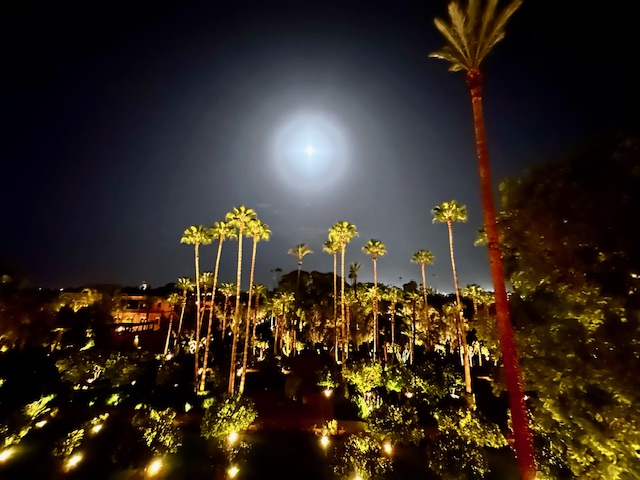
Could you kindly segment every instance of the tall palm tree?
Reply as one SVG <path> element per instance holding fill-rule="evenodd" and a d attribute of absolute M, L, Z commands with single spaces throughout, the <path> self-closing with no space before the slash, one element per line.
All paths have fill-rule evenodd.
<path fill-rule="evenodd" d="M 271 235 L 271 231 L 266 223 L 254 218 L 247 223 L 247 233 L 253 240 L 253 245 L 251 263 L 248 303 L 245 326 L 245 338 L 243 352 L 242 370 L 239 391 L 240 396 L 244 391 L 248 354 L 248 349 L 250 341 L 251 309 L 251 305 L 253 290 L 253 285 L 255 269 L 255 264 L 257 245 L 259 241 L 268 241 Z"/>
<path fill-rule="evenodd" d="M 349 277 L 352 281 L 352 288 L 353 290 L 356 294 L 356 300 L 357 298 L 357 293 L 356 289 L 358 274 L 361 267 L 361 264 L 358 262 L 351 262 L 350 266 L 349 267 Z"/>
<path fill-rule="evenodd" d="M 344 329 L 345 321 L 345 304 L 344 297 L 345 275 L 345 253 L 347 244 L 355 237 L 359 235 L 355 225 L 345 221 L 339 221 L 329 229 L 329 236 L 337 241 L 340 246 L 341 260 L 341 325 Z M 345 357 L 348 357 L 348 344 L 346 350 L 344 353 Z M 344 334 L 343 336 L 343 343 L 344 341 Z"/>
<path fill-rule="evenodd" d="M 323 251 L 332 255 L 333 257 L 333 313 L 334 335 L 334 355 L 337 363 L 339 359 L 338 352 L 338 347 L 339 343 L 338 339 L 337 316 L 337 254 L 340 250 L 340 245 L 336 239 L 332 238 L 330 233 L 328 240 L 323 243 Z"/>
<path fill-rule="evenodd" d="M 236 292 L 236 298 L 233 327 L 233 334 L 228 391 L 228 395 L 234 395 L 235 387 L 235 373 L 237 350 L 238 331 L 240 319 L 241 274 L 242 270 L 242 246 L 247 224 L 253 219 L 257 217 L 256 212 L 252 209 L 242 205 L 238 207 L 234 207 L 233 211 L 226 214 L 225 221 L 237 231 L 238 248 L 237 263 Z"/>
<path fill-rule="evenodd" d="M 302 243 L 297 245 L 293 247 L 288 250 L 288 254 L 292 255 L 296 257 L 298 262 L 297 265 L 297 293 L 299 289 L 300 277 L 303 258 L 308 254 L 312 254 L 313 252 L 306 244 Z"/>
<path fill-rule="evenodd" d="M 163 353 L 166 357 L 169 347 L 170 339 L 173 325 L 173 320 L 175 313 L 175 306 L 181 302 L 181 298 L 178 293 L 172 292 L 167 299 L 172 311 L 169 312 L 169 324 L 167 332 L 167 336 L 164 348 Z"/>
<path fill-rule="evenodd" d="M 197 391 L 198 379 L 199 349 L 199 340 L 201 324 L 200 309 L 201 296 L 200 291 L 199 253 L 199 249 L 200 245 L 210 244 L 212 241 L 210 230 L 206 227 L 202 225 L 198 225 L 189 227 L 185 230 L 181 239 L 181 243 L 190 244 L 194 245 L 195 267 L 196 291 L 196 336 L 194 370 L 194 390 Z"/>
<path fill-rule="evenodd" d="M 397 287 L 391 286 L 385 293 L 384 297 L 389 303 L 389 311 L 391 323 L 391 344 L 392 358 L 395 359 L 395 318 L 396 314 L 397 304 L 403 301 L 404 297 L 403 290 Z"/>
<path fill-rule="evenodd" d="M 499 12 L 496 0 L 485 1 L 484 10 L 480 8 L 478 0 L 469 0 L 466 11 L 455 1 L 449 4 L 450 24 L 435 18 L 435 26 L 445 37 L 447 44 L 442 50 L 431 53 L 431 57 L 450 62 L 450 71 L 464 71 L 471 99 L 475 133 L 484 222 L 488 243 L 488 249 L 496 302 L 496 314 L 514 433 L 514 447 L 523 480 L 533 480 L 536 475 L 535 455 L 518 356 L 510 315 L 494 203 L 490 164 L 483 109 L 481 63 L 495 45 L 504 38 L 506 22 L 522 4 L 522 0 L 514 0 Z"/>
<path fill-rule="evenodd" d="M 374 352 L 374 358 L 377 358 L 379 337 L 378 316 L 378 305 L 377 282 L 377 262 L 378 258 L 386 254 L 386 247 L 380 240 L 371 239 L 362 247 L 362 251 L 366 254 L 371 256 L 373 262 L 374 280 L 373 312 L 374 320 L 374 344 L 373 348 Z"/>
<path fill-rule="evenodd" d="M 223 243 L 227 239 L 231 239 L 235 238 L 236 233 L 233 227 L 224 222 L 215 222 L 213 226 L 210 230 L 212 236 L 212 240 L 218 240 L 218 245 L 215 264 L 212 281 L 212 293 L 211 306 L 206 338 L 203 362 L 203 369 L 200 381 L 200 392 L 204 391 L 205 387 L 208 358 L 212 333 L 212 327 L 215 310 L 215 301 L 217 286 L 219 271 L 219 267 Z"/>
<path fill-rule="evenodd" d="M 175 287 L 182 292 L 182 298 L 181 311 L 180 315 L 176 341 L 180 338 L 185 309 L 186 309 L 187 298 L 188 292 L 193 291 L 195 285 L 193 281 L 189 278 L 185 277 L 179 277 Z"/>
<path fill-rule="evenodd" d="M 427 287 L 425 271 L 425 265 L 432 265 L 435 260 L 435 255 L 431 252 L 427 250 L 418 250 L 412 255 L 411 262 L 414 263 L 419 264 L 421 268 L 422 284 L 424 307 L 425 313 L 427 309 Z"/>
<path fill-rule="evenodd" d="M 461 302 L 454 254 L 452 224 L 454 222 L 466 222 L 468 217 L 465 205 L 458 204 L 456 200 L 448 202 L 443 202 L 432 209 L 433 219 L 433 223 L 446 223 L 448 228 L 450 256 L 453 275 L 455 293 L 459 319 L 459 328 L 461 339 L 462 352 L 464 359 L 465 389 L 470 401 L 472 395 L 471 376 L 468 349 L 466 338 L 465 325 L 462 316 L 462 304 Z"/>

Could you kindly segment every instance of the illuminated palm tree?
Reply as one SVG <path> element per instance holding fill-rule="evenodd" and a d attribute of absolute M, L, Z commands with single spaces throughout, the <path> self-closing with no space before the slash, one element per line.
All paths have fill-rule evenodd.
<path fill-rule="evenodd" d="M 218 240 L 218 245 L 215 264 L 212 281 L 212 296 L 210 313 L 205 344 L 205 349 L 203 361 L 203 369 L 200 381 L 200 392 L 204 391 L 206 379 L 206 375 L 212 330 L 212 326 L 215 309 L 215 301 L 219 271 L 219 267 L 223 243 L 227 239 L 233 239 L 236 235 L 235 229 L 231 226 L 224 222 L 215 222 L 213 227 L 209 230 L 212 236 L 212 240 Z"/>
<path fill-rule="evenodd" d="M 391 342 L 392 358 L 395 358 L 395 320 L 397 304 L 403 301 L 403 290 L 397 287 L 390 287 L 385 293 L 384 297 L 389 303 L 389 311 L 391 323 Z"/>
<path fill-rule="evenodd" d="M 312 254 L 314 252 L 305 244 L 299 244 L 288 250 L 288 254 L 292 255 L 296 257 L 298 262 L 297 265 L 297 293 L 299 288 L 301 269 L 302 265 L 303 257 L 308 254 Z"/>
<path fill-rule="evenodd" d="M 187 298 L 188 292 L 193 291 L 195 285 L 193 281 L 189 278 L 183 277 L 179 277 L 176 286 L 182 293 L 182 298 L 181 311 L 179 321 L 178 330 L 176 338 L 176 342 L 179 338 L 181 333 L 184 314 L 186 308 Z"/>
<path fill-rule="evenodd" d="M 251 264 L 248 302 L 245 326 L 245 337 L 243 353 L 242 370 L 239 388 L 240 396 L 244 391 L 246 375 L 248 353 L 248 349 L 250 340 L 251 310 L 251 305 L 253 290 L 253 285 L 255 269 L 255 264 L 257 245 L 259 241 L 268 241 L 271 235 L 271 231 L 266 223 L 254 218 L 247 223 L 246 227 L 247 231 L 247 235 L 253 239 L 253 246 Z"/>
<path fill-rule="evenodd" d="M 351 285 L 356 297 L 355 297 L 357 300 L 357 288 L 356 290 L 358 275 L 361 265 L 359 262 L 352 262 L 349 267 L 349 277 L 352 281 Z"/>
<path fill-rule="evenodd" d="M 212 241 L 210 230 L 202 225 L 188 227 L 185 231 L 181 239 L 181 243 L 190 244 L 194 245 L 195 267 L 196 289 L 196 336 L 194 370 L 194 390 L 197 391 L 198 381 L 199 345 L 199 340 L 201 324 L 200 309 L 201 296 L 200 291 L 199 253 L 199 249 L 200 245 L 210 244 Z"/>
<path fill-rule="evenodd" d="M 345 221 L 340 221 L 333 225 L 329 230 L 329 237 L 335 239 L 340 246 L 341 260 L 341 325 L 343 329 L 345 325 L 345 304 L 344 297 L 345 275 L 345 253 L 347 244 L 351 241 L 352 238 L 358 236 L 358 233 L 355 225 Z M 348 345 L 344 354 L 346 358 L 348 355 Z M 343 344 L 344 342 L 344 333 L 343 335 Z"/>
<path fill-rule="evenodd" d="M 333 257 L 333 312 L 334 334 L 334 349 L 336 363 L 338 360 L 338 344 L 337 311 L 337 254 L 340 250 L 340 244 L 329 235 L 329 239 L 323 243 L 323 251 L 332 255 Z"/>
<path fill-rule="evenodd" d="M 233 211 L 226 214 L 225 221 L 237 231 L 238 248 L 237 263 L 236 292 L 236 298 L 233 327 L 232 325 L 233 334 L 228 389 L 228 395 L 234 395 L 235 391 L 235 373 L 237 350 L 238 331 L 240 319 L 241 274 L 242 270 L 242 251 L 243 239 L 247 225 L 252 219 L 256 218 L 256 211 L 243 205 L 239 207 L 234 207 Z"/>
<path fill-rule="evenodd" d="M 425 265 L 432 265 L 435 259 L 435 255 L 431 252 L 427 250 L 418 250 L 412 255 L 411 262 L 414 263 L 419 264 L 421 268 L 422 284 L 424 307 L 425 313 L 427 309 L 427 287 L 425 271 Z"/>
<path fill-rule="evenodd" d="M 465 386 L 466 392 L 471 400 L 472 391 L 470 365 L 466 338 L 465 325 L 462 316 L 462 306 L 458 282 L 454 253 L 452 226 L 452 222 L 466 222 L 468 217 L 465 205 L 460 205 L 454 200 L 447 202 L 443 202 L 432 209 L 433 219 L 433 223 L 446 223 L 448 228 L 450 256 L 453 275 L 455 293 L 459 319 L 459 329 L 461 333 L 461 344 L 463 352 L 464 362 Z"/>
<path fill-rule="evenodd" d="M 441 51 L 431 53 L 431 57 L 450 62 L 450 71 L 464 71 L 471 99 L 474 123 L 484 222 L 487 235 L 490 264 L 496 301 L 496 314 L 514 433 L 514 446 L 523 480 L 533 480 L 536 475 L 536 468 L 533 443 L 516 345 L 510 315 L 494 203 L 490 164 L 483 110 L 481 63 L 495 45 L 504 38 L 506 22 L 522 4 L 522 0 L 514 0 L 499 12 L 497 8 L 498 0 L 491 0 L 485 3 L 485 9 L 480 9 L 478 0 L 469 0 L 466 12 L 455 1 L 449 4 L 450 24 L 435 18 L 435 26 L 445 37 L 447 44 Z"/>
<path fill-rule="evenodd" d="M 374 353 L 374 358 L 377 358 L 378 345 L 379 339 L 378 314 L 377 274 L 377 262 L 378 258 L 386 254 L 386 246 L 381 241 L 377 240 L 371 239 L 362 247 L 362 251 L 366 254 L 371 256 L 373 262 L 374 280 L 373 310 L 374 322 L 374 343 L 373 347 Z"/>

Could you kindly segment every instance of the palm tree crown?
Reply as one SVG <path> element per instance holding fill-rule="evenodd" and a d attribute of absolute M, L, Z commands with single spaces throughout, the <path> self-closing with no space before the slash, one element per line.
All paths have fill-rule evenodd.
<path fill-rule="evenodd" d="M 453 72 L 462 71 L 473 72 L 478 70 L 481 63 L 495 45 L 505 37 L 504 27 L 509 19 L 522 3 L 522 0 L 515 0 L 500 12 L 497 11 L 498 0 L 491 0 L 484 2 L 477 0 L 469 0 L 465 12 L 457 2 L 449 2 L 448 11 L 451 23 L 446 23 L 437 17 L 434 21 L 436 28 L 440 31 L 447 41 L 447 45 L 439 51 L 431 53 L 429 57 L 445 60 L 451 63 L 449 70 Z M 481 9 L 481 3 L 485 3 L 485 8 Z"/>
<path fill-rule="evenodd" d="M 432 209 L 433 219 L 433 223 L 440 222 L 438 223 L 466 222 L 468 218 L 466 206 L 464 205 L 458 204 L 456 200 L 452 200 L 449 202 L 444 202 Z"/>
<path fill-rule="evenodd" d="M 288 250 L 288 254 L 292 255 L 297 257 L 298 262 L 298 266 L 301 266 L 303 257 L 308 254 L 312 254 L 313 252 L 306 244 L 302 243 L 297 245 L 293 247 Z"/>

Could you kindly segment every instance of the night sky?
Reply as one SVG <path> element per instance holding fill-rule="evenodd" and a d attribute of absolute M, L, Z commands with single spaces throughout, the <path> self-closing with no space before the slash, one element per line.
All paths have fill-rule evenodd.
<path fill-rule="evenodd" d="M 256 281 L 273 289 L 273 268 L 292 271 L 297 263 L 287 249 L 304 242 L 315 252 L 303 259 L 303 270 L 333 271 L 332 257 L 321 250 L 330 227 L 342 219 L 355 224 L 360 234 L 347 247 L 346 263 L 361 262 L 359 281 L 373 281 L 372 262 L 360 249 L 372 237 L 386 243 L 388 254 L 378 260 L 379 283 L 400 285 L 414 278 L 420 284 L 420 267 L 409 262 L 416 249 L 432 250 L 437 262 L 427 269 L 429 285 L 445 293 L 453 290 L 446 224 L 432 224 L 431 208 L 452 198 L 468 206 L 469 222 L 454 225 L 454 242 L 460 285 L 475 283 L 491 289 L 487 251 L 472 245 L 482 221 L 470 103 L 463 74 L 448 72 L 446 63 L 427 56 L 445 44 L 433 24 L 434 17 L 446 18 L 447 1 L 323 2 L 145 2 L 12 2 L 2 7 L 1 143 L 3 208 L 0 258 L 23 273 L 31 286 L 72 287 L 93 283 L 161 286 L 193 273 L 193 247 L 179 243 L 185 227 L 198 224 L 211 225 L 239 204 L 253 208 L 272 231 L 271 241 L 258 244 Z M 507 26 L 507 35 L 483 63 L 486 118 L 494 183 L 562 153 L 633 118 L 639 107 L 636 75 L 631 74 L 638 55 L 630 6 L 613 9 L 617 2 L 606 2 L 607 8 L 581 1 L 526 0 Z M 237 242 L 226 242 L 223 249 L 220 282 L 234 282 Z M 214 270 L 215 245 L 202 248 L 202 270 Z M 310 159 L 304 152 L 308 144 L 317 151 Z M 247 288 L 249 267 L 246 261 L 243 288 Z M 245 241 L 245 251 L 249 256 L 252 243 Z"/>

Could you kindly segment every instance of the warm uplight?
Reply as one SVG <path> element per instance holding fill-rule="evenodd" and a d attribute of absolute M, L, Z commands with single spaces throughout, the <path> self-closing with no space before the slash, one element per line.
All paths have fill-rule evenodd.
<path fill-rule="evenodd" d="M 103 426 L 102 424 L 97 424 L 92 427 L 91 432 L 94 434 L 96 434 L 101 431 L 101 430 Z"/>
<path fill-rule="evenodd" d="M 10 447 L 0 451 L 0 463 L 4 463 L 5 462 L 15 454 L 15 449 Z"/>
<path fill-rule="evenodd" d="M 406 393 L 405 391 L 405 396 L 408 398 L 412 398 L 414 394 L 411 392 L 407 391 Z"/>
<path fill-rule="evenodd" d="M 328 388 L 323 391 L 325 397 L 329 398 L 332 395 L 333 391 L 333 390 Z"/>
<path fill-rule="evenodd" d="M 322 435 L 320 442 L 323 448 L 325 448 L 327 447 L 329 443 L 329 439 L 327 435 Z"/>
<path fill-rule="evenodd" d="M 237 466 L 233 466 L 231 467 L 230 467 L 227 473 L 229 478 L 234 478 L 238 475 L 239 471 L 239 469 Z"/>
<path fill-rule="evenodd" d="M 147 470 L 147 476 L 153 476 L 157 475 L 160 471 L 162 467 L 163 464 L 161 459 L 159 458 L 155 458 L 157 459 L 152 460 L 150 464 L 148 465 Z"/>
<path fill-rule="evenodd" d="M 70 470 L 76 467 L 81 461 L 83 457 L 81 453 L 76 453 L 69 458 L 65 464 L 65 470 Z"/>
<path fill-rule="evenodd" d="M 390 442 L 385 442 L 383 446 L 383 449 L 385 453 L 389 455 L 393 452 L 393 448 Z"/>
<path fill-rule="evenodd" d="M 231 444 L 235 443 L 237 441 L 238 437 L 238 433 L 237 432 L 233 432 L 228 435 L 228 442 Z"/>
<path fill-rule="evenodd" d="M 45 426 L 47 422 L 46 420 L 42 420 L 38 422 L 34 425 L 38 428 L 41 428 Z"/>

